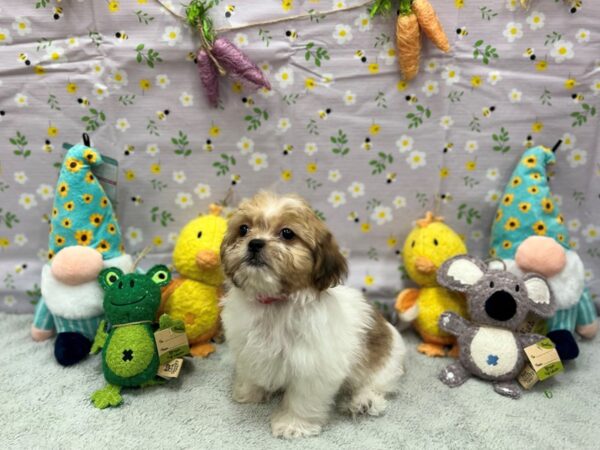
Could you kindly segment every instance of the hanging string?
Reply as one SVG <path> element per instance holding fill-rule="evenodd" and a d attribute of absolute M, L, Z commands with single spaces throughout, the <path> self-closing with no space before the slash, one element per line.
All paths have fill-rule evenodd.
<path fill-rule="evenodd" d="M 367 5 L 373 2 L 373 0 L 365 0 L 357 4 L 338 9 L 333 9 L 311 13 L 300 14 L 257 22 L 248 23 L 230 27 L 213 28 L 216 33 L 221 32 L 244 29 L 261 25 L 268 25 L 297 20 L 306 19 L 316 16 L 327 16 L 335 13 L 363 8 Z M 175 17 L 183 21 L 187 21 L 186 17 L 177 13 L 163 3 L 163 0 L 156 0 L 163 8 Z"/>

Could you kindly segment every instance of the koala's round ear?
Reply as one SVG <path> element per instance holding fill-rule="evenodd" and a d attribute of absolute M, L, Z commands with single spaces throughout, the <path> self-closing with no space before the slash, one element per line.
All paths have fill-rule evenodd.
<path fill-rule="evenodd" d="M 528 306 L 530 311 L 543 318 L 549 318 L 555 313 L 555 306 L 552 293 L 546 281 L 542 276 L 535 274 L 529 274 L 524 277 L 524 283 L 527 291 L 527 295 L 529 302 Z"/>
<path fill-rule="evenodd" d="M 164 265 L 157 265 L 148 270 L 147 276 L 151 278 L 154 283 L 161 287 L 166 285 L 170 282 L 171 278 L 171 274 L 168 268 Z"/>
<path fill-rule="evenodd" d="M 475 258 L 468 255 L 458 255 L 444 262 L 437 272 L 437 279 L 439 284 L 452 290 L 462 292 L 466 292 L 483 277 L 487 270 L 486 264 Z"/>

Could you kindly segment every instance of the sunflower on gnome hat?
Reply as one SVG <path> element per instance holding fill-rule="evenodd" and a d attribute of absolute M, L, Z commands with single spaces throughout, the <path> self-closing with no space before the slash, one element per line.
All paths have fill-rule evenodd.
<path fill-rule="evenodd" d="M 49 262 L 42 268 L 41 285 L 41 297 L 36 307 L 31 333 L 34 340 L 43 341 L 57 333 L 54 348 L 55 359 L 62 365 L 69 366 L 81 361 L 89 352 L 98 326 L 103 316 L 103 294 L 97 279 L 99 272 L 107 267 L 117 267 L 126 272 L 131 272 L 133 265 L 132 257 L 124 252 L 120 229 L 112 205 L 103 188 L 92 172 L 92 167 L 102 164 L 102 159 L 99 153 L 89 146 L 88 137 L 84 135 L 85 144 L 77 144 L 68 150 L 61 167 L 52 212 L 49 237 Z"/>
<path fill-rule="evenodd" d="M 574 335 L 575 332 L 584 338 L 591 339 L 597 334 L 599 325 L 596 311 L 589 292 L 585 285 L 583 264 L 579 256 L 569 245 L 569 235 L 562 216 L 550 190 L 545 166 L 555 163 L 556 159 L 553 151 L 546 147 L 539 146 L 526 150 L 515 169 L 502 197 L 492 228 L 490 253 L 492 257 L 500 258 L 504 260 L 508 269 L 517 274 L 532 272 L 538 273 L 546 277 L 554 295 L 558 310 L 548 323 L 548 337 L 553 341 L 562 360 L 575 359 L 579 353 L 579 348 Z"/>

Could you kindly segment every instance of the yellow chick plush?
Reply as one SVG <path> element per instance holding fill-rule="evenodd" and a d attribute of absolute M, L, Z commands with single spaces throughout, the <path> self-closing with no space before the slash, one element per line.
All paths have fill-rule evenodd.
<path fill-rule="evenodd" d="M 454 256 L 467 253 L 467 249 L 461 237 L 443 222 L 442 218 L 434 216 L 431 212 L 427 212 L 425 218 L 418 221 L 416 226 L 409 234 L 404 244 L 403 253 L 404 266 L 409 276 L 420 287 L 405 289 L 398 295 L 395 307 L 402 321 L 411 322 L 423 341 L 417 348 L 420 352 L 430 356 L 446 356 L 446 347 L 452 346 L 450 354 L 456 356 L 458 351 L 455 338 L 439 329 L 438 322 L 440 315 L 446 311 L 452 311 L 464 317 L 467 313 L 465 301 L 461 294 L 449 291 L 438 285 L 436 278 L 437 269 L 447 260 Z"/>
<path fill-rule="evenodd" d="M 187 223 L 178 236 L 173 255 L 173 263 L 180 277 L 175 278 L 163 291 L 160 314 L 166 313 L 175 319 L 179 319 L 184 321 L 192 356 L 206 357 L 216 349 L 210 341 L 220 333 L 220 312 L 219 305 L 220 289 L 224 279 L 220 257 L 220 248 L 227 226 L 226 220 L 220 216 L 221 206 L 211 205 L 209 214 L 199 216 Z"/>

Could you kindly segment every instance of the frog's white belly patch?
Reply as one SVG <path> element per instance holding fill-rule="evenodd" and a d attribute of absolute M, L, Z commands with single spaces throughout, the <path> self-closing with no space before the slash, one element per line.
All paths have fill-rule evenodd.
<path fill-rule="evenodd" d="M 473 339 L 470 347 L 472 359 L 480 370 L 484 373 L 491 376 L 501 376 L 513 370 L 518 360 L 518 346 L 514 336 L 511 331 L 494 328 L 481 327 Z"/>

